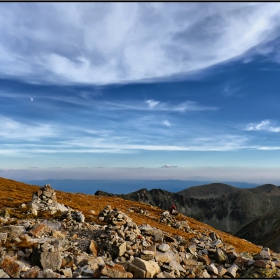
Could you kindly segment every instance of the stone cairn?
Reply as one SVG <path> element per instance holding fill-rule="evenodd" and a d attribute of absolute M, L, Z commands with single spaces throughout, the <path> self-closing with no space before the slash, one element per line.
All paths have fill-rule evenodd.
<path fill-rule="evenodd" d="M 280 278 L 280 254 L 273 253 L 267 248 L 260 248 L 260 252 L 256 254 L 242 253 L 237 253 L 233 247 L 226 244 L 216 233 L 211 231 L 207 233 L 195 232 L 194 237 L 186 240 L 181 236 L 172 236 L 167 232 L 146 224 L 138 225 L 128 216 L 117 209 L 107 205 L 98 215 L 99 223 L 80 221 L 72 218 L 78 216 L 73 214 L 71 209 L 63 214 L 60 218 L 48 220 L 32 219 L 26 219 L 18 220 L 15 226 L 13 219 L 6 215 L 5 221 L 0 219 L 0 278 L 152 278 Z"/>
<path fill-rule="evenodd" d="M 59 204 L 57 201 L 56 194 L 54 190 L 50 185 L 51 184 L 46 184 L 36 192 L 32 195 L 32 200 L 27 204 L 31 209 L 30 211 L 35 215 L 37 215 L 37 210 L 43 211 L 47 211 L 53 214 L 57 212 L 57 211 L 64 212 L 68 210 L 69 209 L 62 204 Z"/>
<path fill-rule="evenodd" d="M 192 232 L 191 228 L 189 226 L 187 221 L 177 221 L 177 219 L 168 212 L 170 211 L 166 211 L 161 214 L 161 216 L 159 222 L 163 223 L 174 228 L 183 230 L 187 232 Z"/>

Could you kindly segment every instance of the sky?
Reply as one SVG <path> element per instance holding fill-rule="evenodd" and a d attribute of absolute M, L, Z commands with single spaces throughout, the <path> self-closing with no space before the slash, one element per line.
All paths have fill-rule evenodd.
<path fill-rule="evenodd" d="M 275 2 L 225 3 L 189 2 L 179 3 L 116 3 L 50 3 L 17 3 L 1 2 L 0 10 L 0 177 L 20 180 L 51 179 L 174 179 L 185 180 L 199 178 L 253 182 L 280 183 L 280 3 Z"/>

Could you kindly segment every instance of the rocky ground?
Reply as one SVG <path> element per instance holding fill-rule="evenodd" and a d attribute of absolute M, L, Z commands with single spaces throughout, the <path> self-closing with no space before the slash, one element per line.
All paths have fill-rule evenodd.
<path fill-rule="evenodd" d="M 165 225 L 166 231 L 152 226 L 147 223 L 139 225 L 129 216 L 133 213 L 142 210 L 136 207 L 127 209 L 126 213 L 108 205 L 98 213 L 96 222 L 86 222 L 83 213 L 57 202 L 55 191 L 48 185 L 33 194 L 32 199 L 29 203 L 20 205 L 19 209 L 2 210 L 0 224 L 0 278 L 162 278 L 280 278 L 280 256 L 272 252 L 267 248 L 260 248 L 258 253 L 237 252 L 233 246 L 225 242 L 222 237 L 213 231 L 202 232 L 189 226 L 188 221 L 180 221 L 166 212 L 162 212 L 159 222 Z M 193 237 L 188 239 L 178 235 L 170 235 L 169 227 L 180 229 L 183 232 L 191 232 Z M 9 212 L 16 210 L 25 213 L 26 218 L 11 218 Z M 43 212 L 49 214 L 41 218 L 30 218 L 29 215 L 38 215 Z"/>

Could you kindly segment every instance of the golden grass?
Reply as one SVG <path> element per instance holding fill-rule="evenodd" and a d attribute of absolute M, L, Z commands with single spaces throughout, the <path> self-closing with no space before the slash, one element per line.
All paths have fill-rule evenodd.
<path fill-rule="evenodd" d="M 97 219 L 98 213 L 108 204 L 127 214 L 138 225 L 146 223 L 152 226 L 168 232 L 173 236 L 176 235 L 180 235 L 188 240 L 196 235 L 192 233 L 188 233 L 178 229 L 173 228 L 158 222 L 163 211 L 162 209 L 139 202 L 125 200 L 119 197 L 106 197 L 76 193 L 78 194 L 64 192 L 60 191 L 56 191 L 57 198 L 58 202 L 69 206 L 74 209 L 82 211 L 86 218 L 86 222 L 92 221 L 97 223 L 101 223 Z M 19 207 L 22 203 L 26 203 L 30 201 L 33 193 L 37 191 L 40 187 L 38 186 L 30 185 L 12 180 L 0 178 L 0 208 L 12 208 Z M 245 240 L 233 236 L 224 232 L 217 230 L 210 226 L 202 223 L 192 218 L 182 215 L 177 217 L 178 220 L 187 220 L 190 227 L 194 230 L 198 230 L 203 233 L 208 233 L 212 231 L 216 232 L 223 240 L 226 244 L 231 245 L 235 248 L 237 252 L 259 253 L 260 249 L 259 247 Z M 139 207 L 149 213 L 149 216 L 145 216 L 139 213 L 133 212 L 128 213 L 127 210 L 132 207 Z M 12 215 L 17 216 L 18 219 L 25 218 L 24 209 L 22 210 L 16 210 Z M 39 213 L 39 217 L 43 217 L 44 213 Z M 45 213 L 45 218 L 49 218 L 49 215 Z M 94 210 L 95 214 L 90 213 L 90 210 Z"/>

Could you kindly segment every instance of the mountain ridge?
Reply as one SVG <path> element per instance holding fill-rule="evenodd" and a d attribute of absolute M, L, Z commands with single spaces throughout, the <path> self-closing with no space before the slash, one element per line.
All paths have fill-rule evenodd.
<path fill-rule="evenodd" d="M 271 239 L 267 238 L 261 238 L 257 239 L 248 235 L 243 235 L 242 229 L 246 230 L 246 226 L 254 221 L 262 221 L 261 217 L 265 215 L 273 216 L 272 212 L 278 210 L 280 203 L 280 187 L 270 184 L 261 185 L 254 188 L 243 189 L 220 183 L 211 183 L 213 184 L 192 187 L 176 193 L 169 192 L 164 190 L 154 189 L 151 190 L 143 189 L 124 195 L 120 195 L 122 198 L 131 200 L 140 201 L 168 210 L 171 204 L 176 204 L 178 212 L 196 219 L 202 222 L 210 225 L 218 229 L 241 237 L 244 236 L 249 240 L 259 242 L 264 246 L 271 244 L 275 245 L 277 241 L 271 243 Z M 261 231 L 263 235 L 269 236 L 270 230 L 267 226 L 265 229 Z"/>
<path fill-rule="evenodd" d="M 88 195 L 80 193 L 69 193 L 56 190 L 57 202 L 62 203 L 66 206 L 70 206 L 83 212 L 87 220 L 92 221 L 96 221 L 95 216 L 91 212 L 92 209 L 96 214 L 103 209 L 108 204 L 119 209 L 125 213 L 129 207 L 132 207 L 142 209 L 151 213 L 150 217 L 144 216 L 140 213 L 134 211 L 129 214 L 137 224 L 144 223 L 149 223 L 152 227 L 155 226 L 163 230 L 166 230 L 166 225 L 156 222 L 158 221 L 163 210 L 157 207 L 154 207 L 145 203 L 126 200 L 116 195 L 105 197 L 94 195 Z M 18 207 L 23 203 L 25 203 L 30 200 L 34 192 L 38 191 L 41 187 L 34 185 L 28 185 L 26 183 L 0 177 L 0 208 L 11 208 Z M 246 240 L 241 239 L 229 234 L 216 229 L 208 225 L 196 220 L 191 217 L 187 217 L 189 225 L 194 229 L 199 229 L 202 233 L 206 230 L 210 230 L 215 232 L 221 236 L 225 242 L 234 246 L 238 252 L 247 251 L 253 253 L 259 252 L 259 246 L 251 243 Z M 174 228 L 168 228 L 169 232 L 174 235 L 180 235 L 187 238 L 192 238 L 194 234 L 182 232 Z"/>
<path fill-rule="evenodd" d="M 96 191 L 100 190 L 116 194 L 126 194 L 131 192 L 136 191 L 144 187 L 149 190 L 153 189 L 158 188 L 165 190 L 174 192 L 178 192 L 190 187 L 195 186 L 211 183 L 213 181 L 205 180 L 171 180 L 173 179 L 165 180 L 122 180 L 88 179 L 84 180 L 68 179 L 46 179 L 42 180 L 25 180 L 24 182 L 28 184 L 42 186 L 48 181 L 55 189 L 63 191 L 72 192 L 76 192 L 77 189 L 79 189 L 84 193 L 90 194 L 94 194 Z M 230 184 L 237 187 L 248 188 L 254 187 L 258 184 L 243 182 L 224 181 L 224 183 Z"/>

